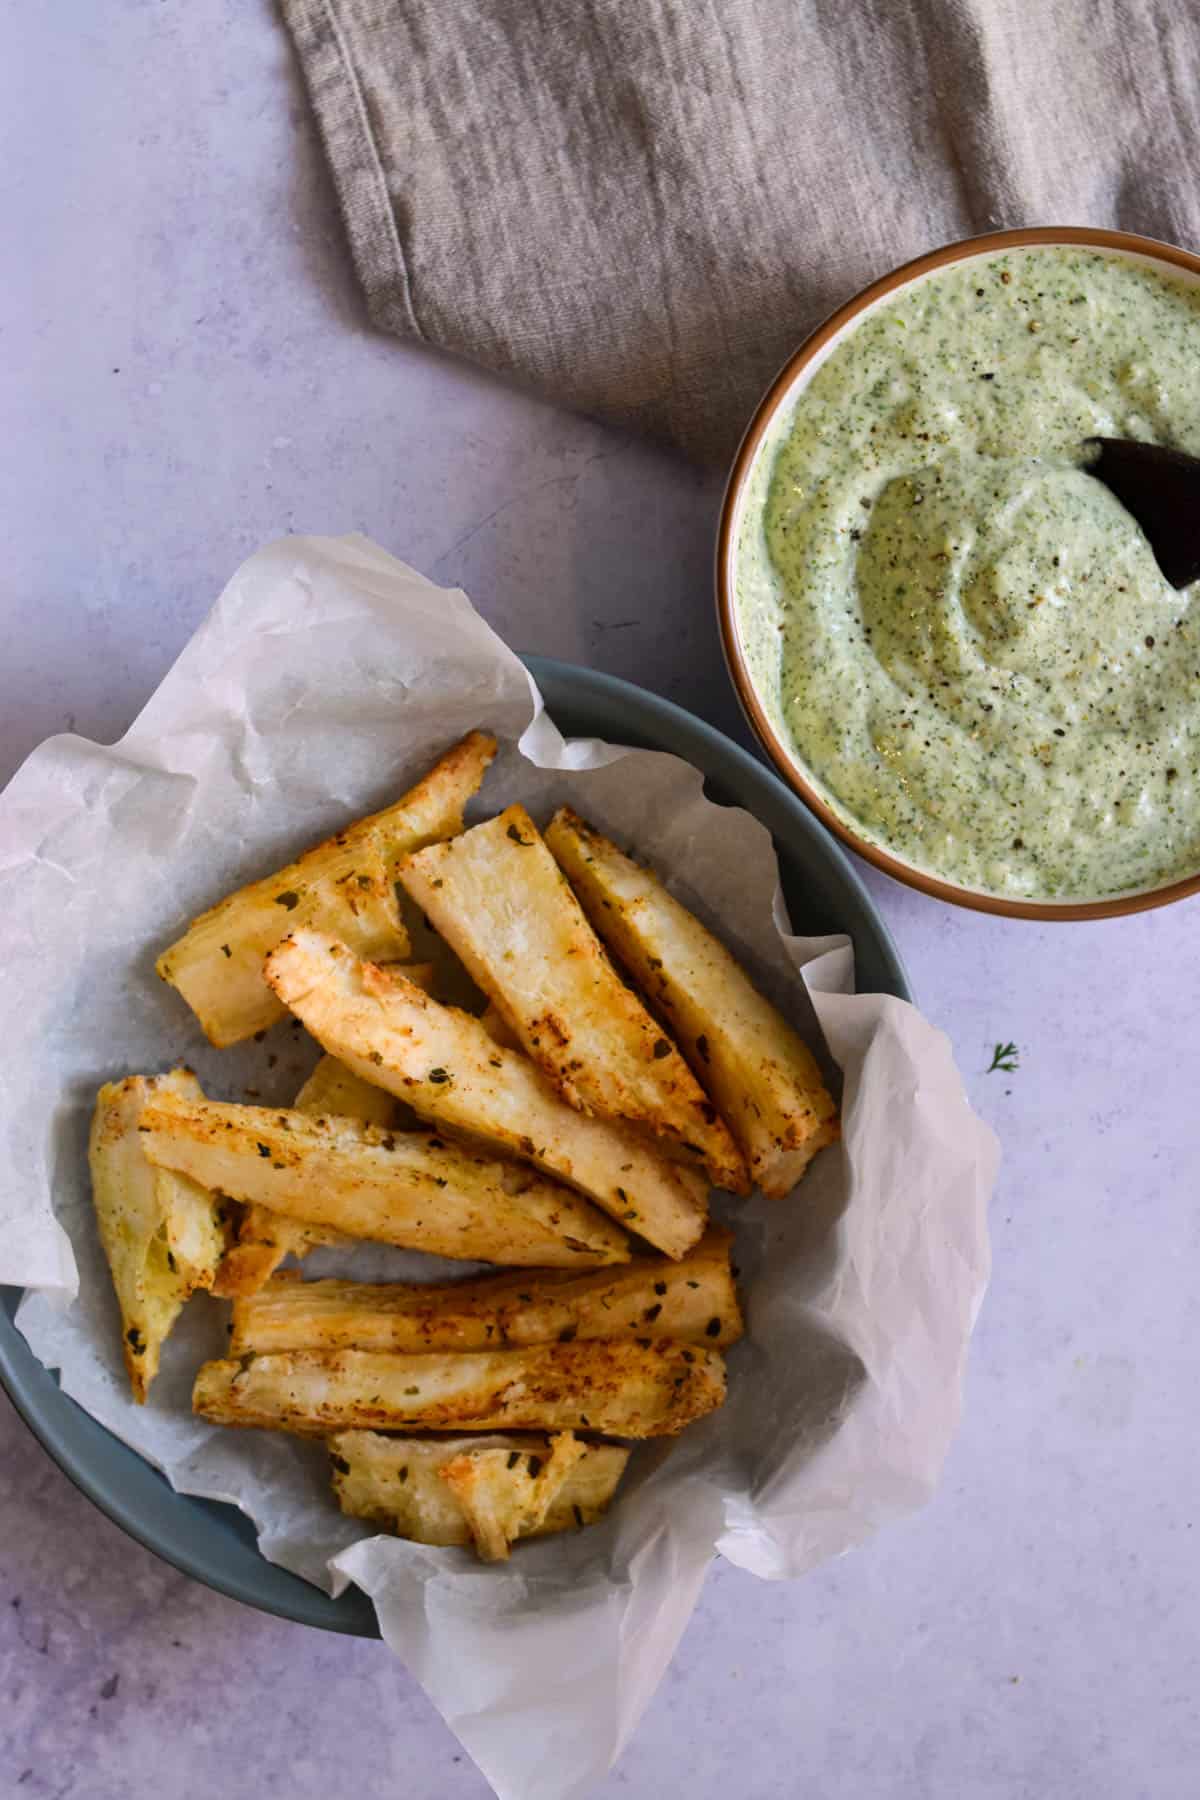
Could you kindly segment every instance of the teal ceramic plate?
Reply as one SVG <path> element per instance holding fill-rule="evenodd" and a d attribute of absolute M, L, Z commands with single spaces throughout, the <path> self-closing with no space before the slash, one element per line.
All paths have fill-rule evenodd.
<path fill-rule="evenodd" d="M 301 1623 L 361 1635 L 378 1635 L 373 1606 L 352 1588 L 337 1600 L 259 1556 L 251 1523 L 232 1506 L 176 1494 L 159 1474 L 59 1391 L 56 1379 L 37 1362 L 12 1322 L 20 1292 L 0 1287 L 0 1379 L 30 1428 L 70 1479 L 128 1534 L 178 1568 L 231 1597 Z M 845 854 L 804 805 L 764 765 L 709 726 L 671 703 L 621 680 L 548 659 L 526 658 L 555 722 L 569 736 L 593 736 L 676 754 L 702 771 L 712 800 L 745 808 L 772 832 L 779 856 L 783 885 L 794 923 L 806 933 L 846 932 L 853 940 L 859 988 L 911 998 L 902 966 L 886 928 Z"/>

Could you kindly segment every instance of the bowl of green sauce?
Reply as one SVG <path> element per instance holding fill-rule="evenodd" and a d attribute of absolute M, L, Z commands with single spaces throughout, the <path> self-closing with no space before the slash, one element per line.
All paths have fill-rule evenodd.
<path fill-rule="evenodd" d="M 717 561 L 718 608 L 727 662 L 750 723 L 781 774 L 830 829 L 885 872 L 938 898 L 998 914 L 1079 920 L 1141 910 L 1200 891 L 1200 586 L 1170 587 L 1136 521 L 1088 470 L 1090 438 L 1136 438 L 1200 455 L 1200 256 L 1144 238 L 1077 227 L 998 233 L 948 246 L 908 264 L 852 298 L 801 346 L 758 406 L 732 470 L 722 512 Z"/>

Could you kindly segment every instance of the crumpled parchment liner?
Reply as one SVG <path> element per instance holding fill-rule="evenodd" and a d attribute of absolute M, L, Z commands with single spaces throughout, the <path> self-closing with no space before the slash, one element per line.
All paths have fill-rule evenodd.
<path fill-rule="evenodd" d="M 8 1050 L 0 1077 L 0 1280 L 29 1287 L 17 1323 L 71 1396 L 185 1491 L 237 1503 L 256 1521 L 264 1555 L 337 1593 L 351 1580 L 372 1595 L 384 1633 L 504 1800 L 563 1800 L 584 1794 L 619 1754 L 669 1662 L 715 1551 L 765 1578 L 792 1577 L 922 1503 L 932 1490 L 957 1419 L 966 1346 L 988 1273 L 986 1209 L 998 1158 L 993 1136 L 969 1110 L 946 1038 L 902 1001 L 855 993 L 848 941 L 789 936 L 768 832 L 747 814 L 705 800 L 700 774 L 674 757 L 560 738 L 522 666 L 458 593 L 437 588 L 363 539 L 290 539 L 268 546 L 242 566 L 124 740 L 110 749 L 59 736 L 33 754 L 0 800 L 0 948 L 6 973 Z M 844 1082 L 844 1145 L 820 1155 L 794 1202 L 727 1202 L 748 1304 L 749 1337 L 731 1353 L 729 1403 L 674 1443 L 641 1447 L 610 1518 L 593 1530 L 520 1547 L 508 1565 L 481 1567 L 468 1555 L 375 1536 L 334 1508 L 322 1449 L 274 1433 L 221 1431 L 191 1417 L 188 1394 L 197 1362 L 223 1350 L 226 1308 L 204 1296 L 191 1303 L 169 1344 L 149 1406 L 132 1406 L 120 1360 L 116 1310 L 90 1212 L 85 1146 L 93 1093 L 103 1079 L 187 1060 L 216 1097 L 289 1101 L 316 1055 L 310 1040 L 290 1023 L 231 1053 L 211 1050 L 180 1000 L 153 975 L 153 958 L 196 910 L 408 786 L 451 741 L 480 724 L 505 740 L 475 811 L 488 814 L 519 797 L 540 820 L 564 800 L 654 862 L 676 891 L 720 932 L 802 1029 L 818 1028 Z M 418 1280 L 465 1268 L 367 1246 L 314 1254 L 307 1269 Z"/>

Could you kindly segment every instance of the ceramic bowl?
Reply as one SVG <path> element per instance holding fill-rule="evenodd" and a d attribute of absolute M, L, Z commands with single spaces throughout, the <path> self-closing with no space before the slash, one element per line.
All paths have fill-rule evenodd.
<path fill-rule="evenodd" d="M 13 1323 L 20 1291 L 0 1286 L 0 1380 L 32 1431 L 73 1482 L 128 1534 L 184 1572 L 213 1588 L 262 1610 L 314 1626 L 361 1635 L 378 1635 L 374 1610 L 367 1596 L 351 1587 L 337 1600 L 259 1555 L 251 1522 L 234 1507 L 176 1493 L 161 1475 L 61 1392 L 53 1375 L 36 1359 Z M 846 932 L 854 943 L 858 988 L 911 998 L 904 972 L 889 934 L 847 857 L 788 789 L 754 758 L 711 727 L 666 700 L 615 678 L 541 658 L 526 658 L 554 720 L 570 736 L 594 737 L 674 753 L 703 772 L 710 799 L 748 810 L 772 832 L 778 852 L 783 886 L 796 926 L 808 933 Z"/>
<path fill-rule="evenodd" d="M 904 265 L 857 293 L 813 332 L 788 361 L 755 410 L 733 465 L 721 511 L 716 560 L 716 586 L 719 623 L 727 664 L 747 720 L 782 778 L 819 820 L 861 856 L 892 877 L 935 898 L 988 913 L 1047 920 L 1083 920 L 1107 918 L 1157 907 L 1200 891 L 1200 872 L 1142 891 L 1065 902 L 999 895 L 948 882 L 860 834 L 825 798 L 810 771 L 779 730 L 750 673 L 735 603 L 736 553 L 756 477 L 761 479 L 764 463 L 773 461 L 803 390 L 833 347 L 872 309 L 930 273 L 963 261 L 1028 246 L 1083 246 L 1118 253 L 1200 281 L 1200 256 L 1158 241 L 1115 231 L 1069 227 L 1049 227 L 999 232 L 946 245 Z"/>

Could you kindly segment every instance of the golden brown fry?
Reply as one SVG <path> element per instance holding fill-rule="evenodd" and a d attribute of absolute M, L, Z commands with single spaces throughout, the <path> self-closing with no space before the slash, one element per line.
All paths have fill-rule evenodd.
<path fill-rule="evenodd" d="M 295 1349 L 362 1349 L 403 1352 L 464 1351 L 557 1342 L 661 1336 L 722 1349 L 741 1338 L 743 1327 L 729 1262 L 730 1233 L 712 1225 L 699 1244 L 679 1262 L 660 1256 L 641 1256 L 616 1269 L 576 1273 L 564 1270 L 480 1277 L 446 1284 L 369 1284 L 340 1280 L 299 1281 L 279 1278 L 234 1305 L 229 1356 Z"/>
<path fill-rule="evenodd" d="M 631 1438 L 672 1435 L 721 1404 L 726 1390 L 721 1352 L 659 1340 L 569 1343 L 483 1353 L 408 1355 L 359 1351 L 285 1352 L 211 1362 L 200 1369 L 193 1392 L 194 1411 L 214 1423 L 282 1429 L 305 1435 L 321 1435 L 343 1428 L 448 1430 L 590 1430 Z"/>
<path fill-rule="evenodd" d="M 120 1307 L 124 1358 L 135 1401 L 143 1404 L 159 1367 L 161 1348 L 188 1294 L 211 1280 L 223 1248 L 224 1232 L 217 1201 L 190 1181 L 162 1175 L 145 1158 L 139 1124 L 146 1101 L 158 1095 L 200 1096 L 199 1084 L 188 1070 L 178 1069 L 157 1077 L 134 1076 L 100 1088 L 92 1121 L 89 1154 L 97 1223 Z"/>
<path fill-rule="evenodd" d="M 211 1041 L 220 1047 L 236 1043 L 275 1023 L 285 1011 L 262 981 L 263 958 L 294 925 L 308 923 L 334 930 L 363 955 L 393 959 L 407 954 L 408 938 L 399 913 L 394 887 L 396 863 L 404 853 L 461 830 L 464 804 L 478 788 L 495 751 L 495 740 L 475 731 L 450 750 L 414 788 L 390 808 L 356 822 L 283 869 L 232 894 L 201 915 L 158 960 L 158 973 L 184 996 Z"/>
<path fill-rule="evenodd" d="M 259 1205 L 245 1206 L 236 1243 L 225 1256 L 212 1291 L 223 1297 L 252 1294 L 262 1287 L 289 1253 L 302 1259 L 312 1248 L 341 1245 L 346 1241 L 344 1234 L 297 1220 Z M 315 1116 L 347 1117 L 385 1128 L 399 1126 L 402 1109 L 393 1096 L 357 1076 L 331 1056 L 322 1056 L 294 1100 L 294 1109 Z M 434 975 L 432 964 L 403 964 L 406 977 L 431 992 Z"/>
<path fill-rule="evenodd" d="M 217 1192 L 283 1213 L 287 1217 L 361 1237 L 454 1258 L 507 1264 L 585 1267 L 628 1260 L 628 1240 L 607 1219 L 568 1190 L 521 1167 L 448 1143 L 429 1132 L 389 1132 L 337 1117 L 314 1119 L 296 1111 L 227 1105 L 163 1095 L 144 1106 L 138 1129 L 146 1155 L 155 1165 L 175 1169 Z"/>
<path fill-rule="evenodd" d="M 579 1114 L 561 1100 L 539 1070 L 524 1055 L 498 1047 L 477 1018 L 433 1001 L 398 973 L 360 962 L 346 946 L 318 932 L 300 931 L 278 947 L 267 961 L 267 980 L 324 1047 L 357 1072 L 408 1101 L 418 1113 L 447 1128 L 470 1134 L 567 1182 L 670 1256 L 679 1257 L 700 1237 L 705 1219 L 705 1183 L 697 1171 L 669 1160 L 657 1148 L 625 1126 Z"/>
<path fill-rule="evenodd" d="M 323 1054 L 295 1097 L 294 1109 L 313 1117 L 343 1117 L 383 1128 L 389 1128 L 395 1120 L 396 1106 L 394 1097 L 382 1089 L 365 1081 L 333 1057 Z"/>
<path fill-rule="evenodd" d="M 809 1049 L 776 1009 L 755 987 L 728 951 L 663 885 L 654 873 L 633 861 L 566 807 L 550 824 L 545 839 L 570 881 L 593 924 L 672 1029 L 744 1151 L 755 1183 L 767 1196 L 780 1197 L 790 1192 L 817 1151 L 838 1138 L 837 1110 Z"/>
<path fill-rule="evenodd" d="M 246 1205 L 236 1244 L 225 1255 L 213 1291 L 224 1298 L 252 1294 L 262 1288 L 288 1253 L 302 1258 L 314 1247 L 344 1243 L 342 1233 L 290 1218 L 260 1205 Z M 383 1128 L 391 1126 L 397 1109 L 394 1097 L 362 1080 L 331 1057 L 323 1055 L 296 1096 L 294 1110 L 313 1116 L 347 1117 Z"/>
<path fill-rule="evenodd" d="M 155 1197 L 165 1238 L 168 1266 L 173 1262 L 175 1272 L 186 1293 L 213 1288 L 219 1267 L 226 1251 L 227 1233 L 222 1203 L 208 1191 L 185 1176 L 159 1169 L 154 1172 Z"/>
<path fill-rule="evenodd" d="M 496 1006 L 490 1002 L 480 1016 L 481 1024 L 495 1043 L 506 1049 L 520 1049 L 519 1041 L 510 1029 Z"/>
<path fill-rule="evenodd" d="M 462 835 L 404 857 L 397 866 L 400 879 L 565 1101 L 580 1111 L 644 1128 L 705 1166 L 714 1184 L 741 1192 L 750 1191 L 746 1165 L 726 1126 L 679 1051 L 620 977 L 525 808 L 515 805 Z"/>
<path fill-rule="evenodd" d="M 527 1521 L 512 1537 L 537 1537 L 595 1523 L 607 1509 L 629 1459 L 629 1449 L 613 1444 L 584 1444 L 569 1434 L 423 1438 L 385 1436 L 368 1430 L 340 1432 L 329 1439 L 335 1491 L 343 1513 L 369 1521 L 408 1539 L 439 1546 L 466 1546 L 473 1542 L 472 1526 L 456 1493 L 464 1488 L 464 1465 L 487 1460 L 493 1484 L 501 1474 Z M 542 1481 L 557 1446 L 574 1446 L 570 1459 L 560 1451 L 556 1487 Z M 447 1482 L 441 1472 L 454 1467 L 456 1476 Z"/>
<path fill-rule="evenodd" d="M 461 1507 L 481 1561 L 507 1560 L 513 1540 L 537 1530 L 544 1520 L 552 1500 L 561 1489 L 572 1467 L 587 1454 L 587 1446 L 567 1431 L 550 1438 L 551 1453 L 534 1475 L 530 1461 L 513 1463 L 512 1452 L 497 1448 L 461 1452 L 440 1466 L 439 1479 L 448 1486 Z"/>
<path fill-rule="evenodd" d="M 303 1258 L 314 1248 L 338 1246 L 347 1242 L 346 1234 L 293 1219 L 262 1206 L 246 1205 L 239 1227 L 238 1240 L 225 1254 L 212 1290 L 218 1297 L 233 1298 L 254 1295 L 270 1281 L 287 1255 Z"/>

